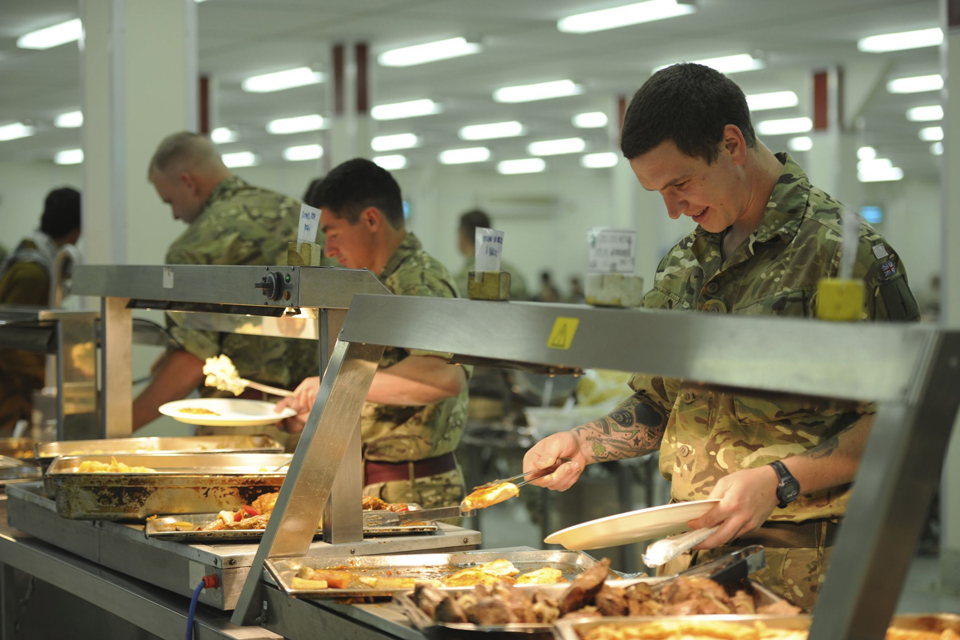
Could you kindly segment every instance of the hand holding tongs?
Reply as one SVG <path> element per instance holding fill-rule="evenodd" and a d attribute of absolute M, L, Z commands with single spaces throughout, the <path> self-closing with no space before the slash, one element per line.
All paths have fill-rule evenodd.
<path fill-rule="evenodd" d="M 512 483 L 519 488 L 533 481 L 549 475 L 557 470 L 561 465 L 571 461 L 569 458 L 559 457 L 553 464 L 545 468 L 532 470 L 525 472 L 504 480 L 500 479 L 475 487 L 474 491 L 487 488 L 504 483 Z"/>

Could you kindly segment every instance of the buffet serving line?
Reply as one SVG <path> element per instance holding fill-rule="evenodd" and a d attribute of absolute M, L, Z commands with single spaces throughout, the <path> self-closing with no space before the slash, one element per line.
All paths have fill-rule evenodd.
<path fill-rule="evenodd" d="M 200 601 L 196 637 L 249 638 L 272 637 L 455 637 L 493 632 L 576 639 L 636 637 L 638 625 L 656 622 L 663 632 L 728 638 L 708 624 L 730 622 L 759 637 L 825 639 L 883 637 L 893 613 L 919 531 L 940 477 L 943 455 L 960 399 L 954 390 L 960 369 L 960 333 L 927 326 L 845 324 L 555 305 L 389 296 L 369 272 L 315 267 L 186 267 L 86 266 L 75 270 L 74 293 L 100 296 L 101 435 L 112 439 L 130 436 L 131 308 L 165 309 L 184 327 L 316 340 L 320 353 L 321 387 L 294 455 L 279 454 L 265 441 L 255 446 L 137 452 L 100 450 L 92 443 L 62 443 L 41 481 L 7 487 L 9 524 L 0 540 L 4 585 L 11 567 L 63 587 L 161 637 L 181 637 L 191 594 Z M 608 565 L 579 550 L 590 548 L 589 539 L 565 537 L 573 551 L 502 549 L 478 551 L 480 533 L 434 521 L 453 514 L 417 514 L 417 505 L 367 505 L 361 497 L 360 411 L 385 346 L 449 353 L 453 363 L 528 369 L 553 375 L 576 374 L 589 367 L 660 374 L 723 387 L 833 399 L 877 401 L 880 407 L 817 610 L 806 617 L 747 578 L 764 558 L 760 548 L 672 581 L 610 574 Z M 894 620 L 901 628 L 925 628 L 937 634 L 960 631 L 960 619 L 935 617 Z M 239 528 L 258 517 L 263 527 L 254 531 Z M 4 631 L 13 604 L 4 595 Z M 612 526 L 600 525 L 609 544 Z M 727 619 L 696 617 L 723 612 Z M 622 540 L 639 540 L 625 528 Z"/>

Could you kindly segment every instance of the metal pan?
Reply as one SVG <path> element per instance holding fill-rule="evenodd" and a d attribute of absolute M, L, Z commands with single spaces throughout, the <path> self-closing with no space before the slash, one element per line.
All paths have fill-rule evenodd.
<path fill-rule="evenodd" d="M 405 591 L 394 596 L 394 600 L 402 609 L 415 627 L 426 633 L 440 632 L 444 637 L 464 637 L 481 633 L 488 640 L 491 634 L 541 634 L 546 638 L 554 628 L 554 624 L 526 623 L 512 623 L 504 625 L 481 626 L 471 623 L 445 623 L 435 621 L 419 608 L 412 599 L 412 591 Z M 642 582 L 652 585 L 655 590 L 671 581 L 670 577 L 649 577 L 616 580 L 608 579 L 605 583 L 613 587 L 624 588 Z M 756 605 L 763 606 L 782 601 L 780 597 L 754 581 L 745 581 L 754 591 Z M 557 584 L 555 585 L 516 585 L 522 589 L 530 589 L 543 592 L 555 599 L 559 599 L 570 584 Z M 473 587 L 459 587 L 455 588 L 441 588 L 445 593 L 457 594 L 472 591 Z M 765 619 L 782 616 L 759 616 Z M 608 618 L 604 620 L 618 620 L 621 618 Z M 650 618 L 650 620 L 662 620 L 662 618 Z M 640 618 L 630 618 L 635 621 Z"/>
<path fill-rule="evenodd" d="M 612 617 L 608 618 L 581 621 L 573 620 L 561 620 L 556 623 L 557 636 L 562 640 L 583 640 L 583 634 L 596 627 L 605 625 L 617 628 L 634 627 L 639 625 L 669 621 L 680 621 L 687 622 L 691 621 L 691 617 L 652 617 L 618 618 Z M 811 619 L 810 615 L 787 616 L 757 615 L 713 615 L 709 616 L 696 616 L 696 621 L 722 622 L 733 623 L 752 627 L 757 621 L 772 629 L 795 630 L 805 631 L 809 629 Z"/>
<path fill-rule="evenodd" d="M 27 460 L 33 460 L 35 456 L 34 450 L 38 442 L 32 438 L 0 438 L 0 456 L 4 456 Z"/>
<path fill-rule="evenodd" d="M 62 517 L 71 519 L 123 520 L 132 519 L 141 520 L 151 515 L 205 513 L 239 509 L 242 504 L 249 504 L 261 494 L 279 490 L 287 470 L 271 471 L 287 463 L 293 458 L 288 454 L 174 454 L 160 453 L 119 455 L 113 457 L 129 466 L 143 466 L 155 469 L 155 473 L 81 473 L 77 471 L 83 461 L 89 460 L 107 463 L 112 459 L 110 455 L 69 456 L 57 458 L 48 469 L 45 480 L 54 488 L 57 511 Z"/>
<path fill-rule="evenodd" d="M 16 482 L 34 481 L 39 480 L 42 476 L 41 470 L 32 460 L 28 460 L 12 457 L 4 456 L 0 456 L 0 485 L 9 484 Z"/>
<path fill-rule="evenodd" d="M 300 568 L 304 566 L 314 569 L 334 569 L 350 571 L 358 577 L 386 577 L 401 578 L 440 579 L 459 570 L 500 559 L 510 560 L 522 573 L 545 567 L 553 567 L 561 570 L 565 578 L 569 580 L 598 562 L 584 552 L 541 550 L 486 550 L 450 553 L 368 556 L 350 558 L 337 565 L 326 559 L 310 557 L 267 560 L 266 565 L 278 584 L 288 595 L 315 598 L 344 598 L 391 597 L 410 588 L 378 589 L 369 587 L 358 581 L 348 589 L 294 589 L 291 581 Z"/>
<path fill-rule="evenodd" d="M 960 615 L 944 613 L 931 613 L 929 614 L 906 614 L 894 616 L 889 627 L 907 630 L 924 631 L 939 633 L 949 630 L 960 634 Z"/>
<path fill-rule="evenodd" d="M 147 520 L 145 527 L 145 537 L 181 542 L 194 543 L 235 542 L 255 542 L 262 538 L 265 530 L 239 530 L 197 531 L 196 529 L 207 525 L 215 521 L 217 517 L 216 513 L 208 514 L 186 514 L 179 516 L 166 516 Z M 440 529 L 435 523 L 422 523 L 409 526 L 383 527 L 364 527 L 364 535 L 368 537 L 433 533 Z M 192 529 L 184 531 L 175 529 L 173 525 L 180 521 L 192 524 Z M 314 536 L 322 536 L 322 529 L 318 528 Z"/>

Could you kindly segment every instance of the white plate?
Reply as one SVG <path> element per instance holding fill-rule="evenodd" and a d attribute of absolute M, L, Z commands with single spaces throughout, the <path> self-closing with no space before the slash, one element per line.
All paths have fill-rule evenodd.
<path fill-rule="evenodd" d="M 545 538 L 544 542 L 550 544 L 560 544 L 570 550 L 585 550 L 615 546 L 660 538 L 688 531 L 687 522 L 705 514 L 720 500 L 714 499 L 682 502 L 617 514 L 583 523 L 558 531 Z"/>
<path fill-rule="evenodd" d="M 211 426 L 257 426 L 270 425 L 296 415 L 296 411 L 290 408 L 285 409 L 280 413 L 274 413 L 274 403 L 254 400 L 229 398 L 195 398 L 175 401 L 164 404 L 159 409 L 160 413 L 188 424 Z M 219 415 L 200 415 L 181 412 L 185 408 L 201 408 L 216 412 Z"/>

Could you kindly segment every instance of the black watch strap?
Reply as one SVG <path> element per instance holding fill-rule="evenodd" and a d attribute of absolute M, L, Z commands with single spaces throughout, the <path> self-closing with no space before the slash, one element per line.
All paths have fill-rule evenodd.
<path fill-rule="evenodd" d="M 778 485 L 776 495 L 779 502 L 778 508 L 784 508 L 799 497 L 799 483 L 796 479 L 790 472 L 782 461 L 778 460 L 771 463 L 770 464 L 778 476 Z"/>

